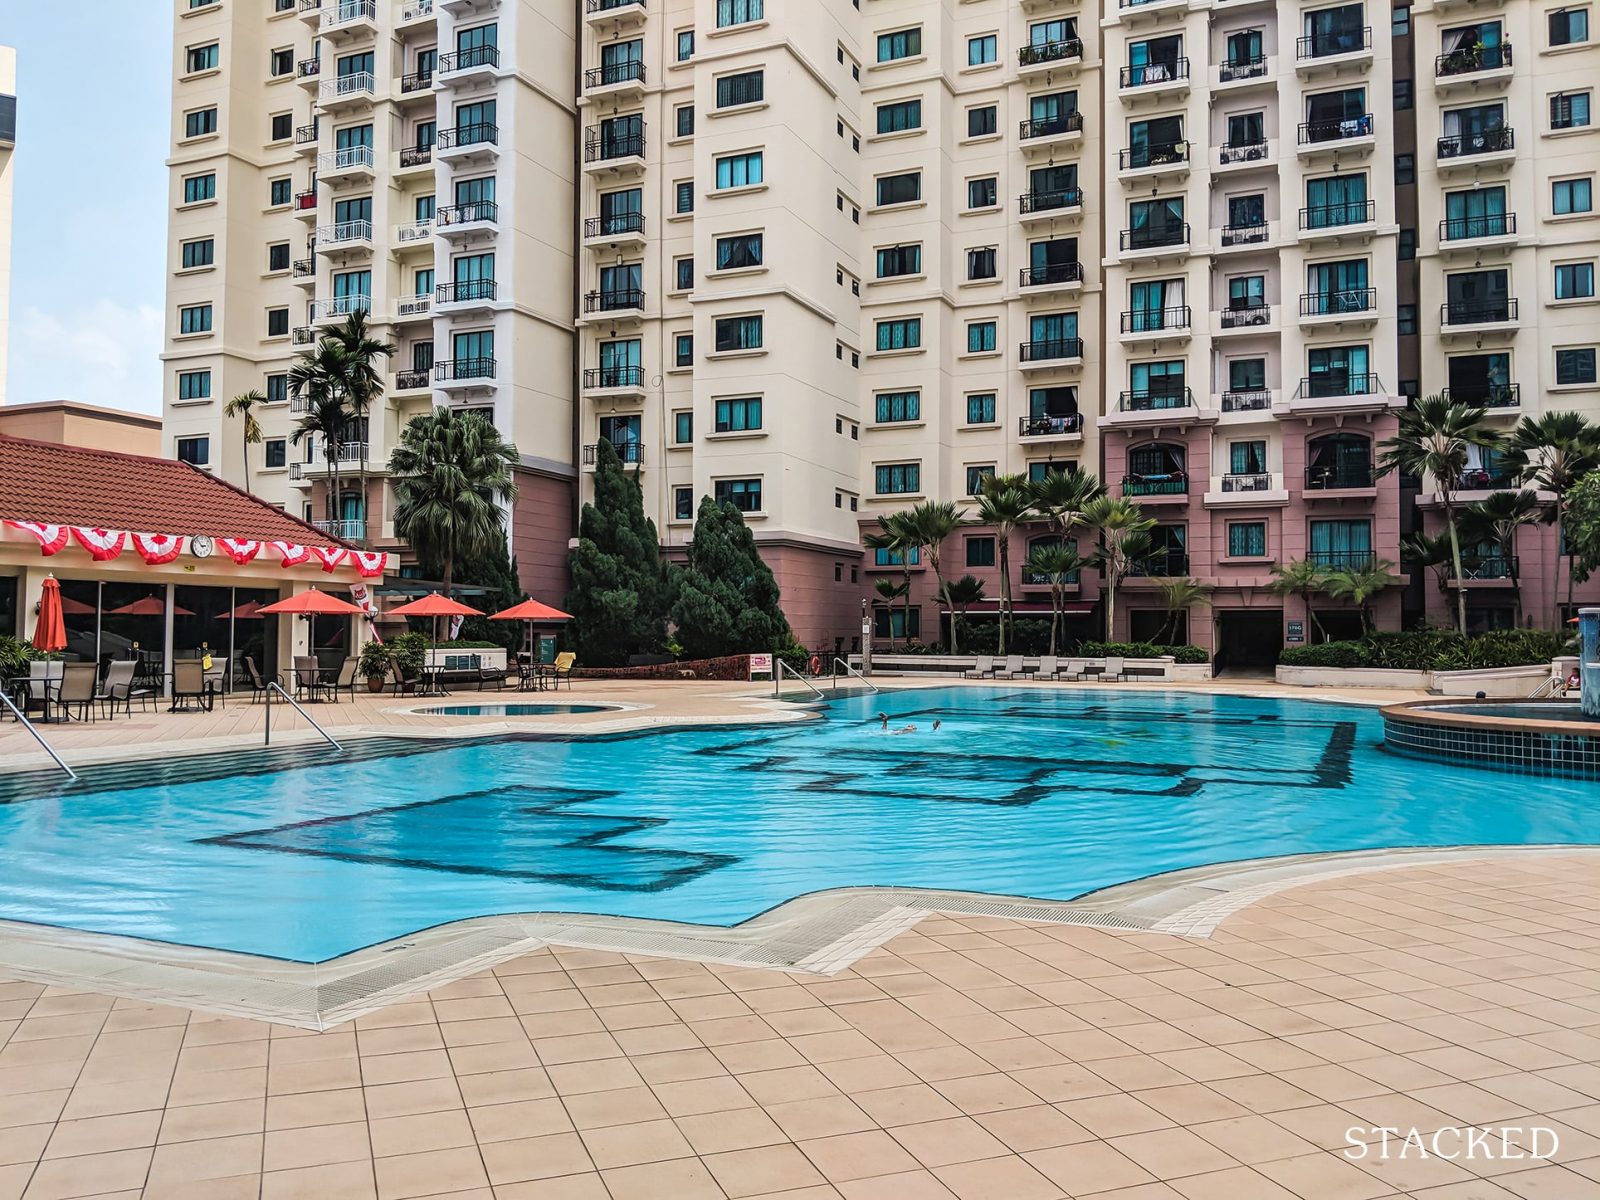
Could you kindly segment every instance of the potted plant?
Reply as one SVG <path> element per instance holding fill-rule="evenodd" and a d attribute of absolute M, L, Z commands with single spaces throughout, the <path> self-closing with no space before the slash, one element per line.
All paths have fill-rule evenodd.
<path fill-rule="evenodd" d="M 390 650 L 378 641 L 366 641 L 361 647 L 358 660 L 358 673 L 365 677 L 370 693 L 382 692 L 389 669 Z"/>

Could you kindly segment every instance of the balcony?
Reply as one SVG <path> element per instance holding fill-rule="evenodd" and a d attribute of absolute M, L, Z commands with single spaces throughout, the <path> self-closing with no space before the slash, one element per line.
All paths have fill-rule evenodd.
<path fill-rule="evenodd" d="M 434 0 L 408 0 L 402 6 L 400 20 L 402 25 L 428 20 L 434 17 Z"/>
<path fill-rule="evenodd" d="M 1366 67 L 1371 64 L 1373 57 L 1371 26 L 1319 33 L 1296 39 L 1296 71 L 1303 77 L 1309 77 L 1325 71 L 1333 71 L 1346 66 Z"/>
<path fill-rule="evenodd" d="M 584 312 L 591 314 L 610 314 L 636 316 L 642 314 L 644 307 L 644 291 L 638 288 L 613 288 L 590 291 L 584 296 Z"/>
<path fill-rule="evenodd" d="M 318 213 L 318 196 L 317 191 L 315 187 L 297 193 L 294 199 L 295 216 L 300 219 L 314 221 Z"/>
<path fill-rule="evenodd" d="M 291 332 L 291 344 L 297 347 L 302 347 L 314 345 L 317 339 L 317 331 L 315 327 L 308 325 L 293 328 Z"/>
<path fill-rule="evenodd" d="M 1076 290 L 1081 286 L 1083 274 L 1082 263 L 1075 261 L 1043 264 L 1038 266 L 1021 268 L 1019 272 L 1019 288 L 1031 292 Z"/>
<path fill-rule="evenodd" d="M 1243 143 L 1225 143 L 1218 148 L 1218 169 L 1245 169 L 1255 166 L 1272 166 L 1270 147 L 1267 142 L 1263 141 Z"/>
<path fill-rule="evenodd" d="M 364 104 L 369 104 L 376 98 L 376 78 L 372 73 L 363 71 L 341 76 L 334 79 L 324 81 L 320 84 L 318 102 L 323 109 L 332 110 Z"/>
<path fill-rule="evenodd" d="M 495 278 L 462 280 L 437 285 L 434 296 L 437 308 L 442 310 L 448 308 L 454 311 L 489 308 L 497 299 L 497 284 Z"/>
<path fill-rule="evenodd" d="M 313 300 L 311 309 L 311 318 L 314 323 L 341 320 L 357 312 L 371 313 L 371 296 L 363 294 L 353 294 Z"/>
<path fill-rule="evenodd" d="M 397 174 L 403 177 L 414 174 L 419 175 L 425 172 L 431 172 L 433 160 L 433 145 L 411 146 L 400 149 L 397 154 Z"/>
<path fill-rule="evenodd" d="M 1305 490 L 1309 492 L 1352 491 L 1366 491 L 1374 488 L 1374 473 L 1371 465 L 1355 463 L 1330 466 L 1309 466 L 1305 473 Z"/>
<path fill-rule="evenodd" d="M 328 473 L 335 462 L 342 468 L 350 465 L 359 465 L 369 461 L 369 445 L 364 442 L 343 442 L 331 456 L 326 443 L 320 440 L 311 444 L 311 460 L 290 463 L 290 479 L 299 480 Z"/>
<path fill-rule="evenodd" d="M 1183 305 L 1154 309 L 1144 309 L 1121 312 L 1120 329 L 1123 341 L 1172 339 L 1177 338 L 1187 339 L 1190 335 L 1192 318 L 1190 305 Z"/>
<path fill-rule="evenodd" d="M 1354 399 L 1383 396 L 1383 389 L 1376 373 L 1358 373 L 1329 372 L 1314 376 L 1301 378 L 1295 398 L 1306 400 L 1333 400 Z"/>
<path fill-rule="evenodd" d="M 1440 314 L 1441 330 L 1446 334 L 1472 334 L 1501 331 L 1515 332 L 1519 317 L 1519 307 L 1517 297 L 1483 300 L 1463 300 L 1447 301 L 1441 305 Z"/>
<path fill-rule="evenodd" d="M 1228 473 L 1212 480 L 1210 489 L 1204 494 L 1203 501 L 1206 507 L 1249 507 L 1286 506 L 1289 502 L 1288 491 L 1281 476 L 1270 472 Z"/>
<path fill-rule="evenodd" d="M 584 87 L 587 94 L 620 96 L 642 94 L 646 80 L 646 70 L 644 62 L 639 59 L 627 59 L 622 61 L 587 69 L 584 73 Z"/>
<path fill-rule="evenodd" d="M 1180 57 L 1172 61 L 1122 67 L 1119 71 L 1119 90 L 1128 98 L 1138 95 L 1157 95 L 1187 92 L 1189 88 L 1190 60 L 1186 57 Z"/>
<path fill-rule="evenodd" d="M 1493 492 L 1518 488 L 1521 481 L 1516 471 L 1503 467 L 1468 466 L 1462 473 L 1458 488 L 1458 494 L 1465 502 L 1482 498 Z"/>
<path fill-rule="evenodd" d="M 1217 332 L 1221 334 L 1247 333 L 1269 330 L 1274 326 L 1273 308 L 1269 305 L 1261 302 L 1226 307 L 1217 312 Z"/>
<path fill-rule="evenodd" d="M 1019 75 L 1023 76 L 1081 65 L 1083 46 L 1081 39 L 1072 38 L 1021 46 L 1018 51 Z"/>
<path fill-rule="evenodd" d="M 1479 45 L 1463 47 L 1437 56 L 1435 62 L 1435 87 L 1437 92 L 1444 93 L 1454 90 L 1475 91 L 1483 84 L 1508 81 L 1512 74 L 1513 57 L 1512 46 L 1508 43 L 1496 46 Z"/>
<path fill-rule="evenodd" d="M 437 208 L 433 222 L 443 235 L 451 238 L 496 228 L 498 220 L 498 204 L 492 201 L 478 201 Z"/>
<path fill-rule="evenodd" d="M 496 375 L 496 360 L 491 357 L 472 357 L 436 362 L 433 369 L 434 381 L 437 386 L 447 391 L 486 390 L 493 388 Z"/>
<path fill-rule="evenodd" d="M 1377 321 L 1377 293 L 1375 288 L 1352 288 L 1301 293 L 1299 305 L 1300 325 L 1360 323 L 1369 324 Z"/>
<path fill-rule="evenodd" d="M 295 283 L 301 286 L 314 286 L 316 281 L 316 266 L 314 258 L 294 260 L 291 267 L 292 275 Z"/>
<path fill-rule="evenodd" d="M 616 443 L 606 439 L 605 444 L 609 445 L 624 465 L 642 466 L 645 461 L 645 446 L 638 442 L 628 442 Z M 585 467 L 592 468 L 597 465 L 600 442 L 582 446 L 582 462 Z"/>
<path fill-rule="evenodd" d="M 1272 404 L 1272 391 L 1265 389 L 1226 391 L 1221 394 L 1220 409 L 1223 414 L 1270 412 Z"/>
<path fill-rule="evenodd" d="M 411 392 L 430 389 L 432 380 L 432 370 L 428 367 L 395 372 L 393 392 Z"/>
<path fill-rule="evenodd" d="M 432 296 L 430 292 L 400 299 L 396 306 L 396 318 L 398 322 L 429 320 L 431 316 L 432 306 Z"/>
<path fill-rule="evenodd" d="M 401 82 L 401 93 L 402 99 L 431 97 L 433 93 L 433 85 L 435 76 L 433 72 L 420 72 L 403 75 Z"/>
<path fill-rule="evenodd" d="M 1179 474 L 1166 476 L 1152 476 L 1130 475 L 1123 478 L 1121 487 L 1123 496 L 1144 498 L 1175 497 L 1187 497 L 1189 490 L 1189 481 L 1187 476 Z"/>
<path fill-rule="evenodd" d="M 1476 251 L 1497 246 L 1513 246 L 1517 240 L 1516 213 L 1502 213 L 1468 217 L 1446 218 L 1440 221 L 1438 233 L 1441 249 L 1447 252 L 1462 251 Z"/>
<path fill-rule="evenodd" d="M 414 250 L 430 250 L 435 226 L 431 220 L 424 220 L 398 226 L 395 231 L 396 253 L 403 253 Z"/>
<path fill-rule="evenodd" d="M 1019 418 L 1018 435 L 1020 440 L 1038 442 L 1060 440 L 1081 440 L 1084 422 L 1081 413 L 1054 415 L 1024 416 Z"/>
<path fill-rule="evenodd" d="M 1311 550 L 1306 557 L 1315 565 L 1332 570 L 1348 569 L 1357 571 L 1376 567 L 1377 557 L 1371 550 L 1347 550 L 1343 551 L 1321 550 Z"/>
<path fill-rule="evenodd" d="M 1083 340 L 1078 337 L 1067 338 L 1032 340 L 1019 343 L 1019 367 L 1024 371 L 1053 368 L 1060 368 L 1081 365 L 1083 354 Z"/>
<path fill-rule="evenodd" d="M 1437 167 L 1440 172 L 1471 171 L 1483 165 L 1509 163 L 1515 156 L 1514 132 L 1509 126 L 1470 133 L 1442 136 L 1436 142 Z"/>
<path fill-rule="evenodd" d="M 1372 114 L 1361 114 L 1353 117 L 1301 123 L 1297 131 L 1298 154 L 1302 157 L 1308 158 L 1354 151 L 1370 151 L 1375 144 L 1375 129 Z"/>
<path fill-rule="evenodd" d="M 1020 570 L 1020 586 L 1027 588 L 1032 587 L 1048 587 L 1055 583 L 1050 573 L 1033 570 L 1024 563 Z M 1081 570 L 1073 570 L 1061 576 L 1061 586 L 1068 588 L 1078 588 L 1081 584 Z"/>
<path fill-rule="evenodd" d="M 1220 64 L 1218 70 L 1218 84 L 1223 85 L 1244 84 L 1251 81 L 1263 81 L 1270 78 L 1269 65 L 1265 56 L 1257 56 L 1252 58 L 1226 61 Z"/>
<path fill-rule="evenodd" d="M 1190 226 L 1186 222 L 1151 226 L 1121 231 L 1119 242 L 1120 250 L 1124 257 L 1155 257 L 1188 253 L 1190 241 Z"/>
<path fill-rule="evenodd" d="M 1192 388 L 1184 387 L 1180 389 L 1155 392 L 1143 391 L 1124 391 L 1119 394 L 1117 412 L 1127 414 L 1159 414 L 1196 409 Z"/>
<path fill-rule="evenodd" d="M 1217 250 L 1233 250 L 1268 245 L 1271 240 L 1270 226 L 1265 223 L 1242 225 L 1225 225 L 1220 229 Z"/>
<path fill-rule="evenodd" d="M 1188 173 L 1190 161 L 1190 143 L 1185 140 L 1173 143 L 1126 148 L 1119 151 L 1119 173 L 1122 178 L 1156 177 L 1169 174 Z"/>
<path fill-rule="evenodd" d="M 1475 584 L 1493 586 L 1507 586 L 1511 580 L 1520 578 L 1520 563 L 1519 556 L 1506 557 L 1501 555 L 1480 556 L 1463 554 L 1460 584 L 1470 587 Z M 1453 562 L 1444 565 L 1447 586 L 1457 586 Z"/>
<path fill-rule="evenodd" d="M 645 382 L 644 371 L 641 366 L 618 365 L 586 369 L 583 373 L 583 387 L 586 392 L 632 397 L 642 399 L 645 393 Z"/>
<path fill-rule="evenodd" d="M 1046 148 L 1081 139 L 1084 122 L 1083 114 L 1077 110 L 1051 117 L 1023 119 L 1019 124 L 1019 138 L 1025 152 Z"/>
<path fill-rule="evenodd" d="M 598 127 L 588 127 L 585 142 L 585 170 L 590 171 L 607 171 L 619 173 L 639 173 L 644 169 L 646 142 L 644 131 L 619 134 L 603 134 Z"/>
<path fill-rule="evenodd" d="M 327 535 L 349 542 L 364 542 L 366 535 L 366 523 L 364 519 L 320 519 L 312 522 L 315 528 Z"/>
<path fill-rule="evenodd" d="M 441 79 L 452 79 L 472 73 L 492 73 L 500 67 L 500 53 L 497 45 L 480 45 L 453 52 L 441 54 L 438 58 L 438 73 Z"/>
<path fill-rule="evenodd" d="M 377 9 L 376 0 L 330 0 L 323 7 L 321 25 L 322 33 L 337 40 L 362 36 L 375 33 L 377 29 Z"/>
<path fill-rule="evenodd" d="M 1158 20 L 1169 14 L 1180 14 L 1187 11 L 1189 6 L 1188 0 L 1118 0 L 1117 20 L 1132 23 L 1144 18 Z"/>
<path fill-rule="evenodd" d="M 320 254 L 339 252 L 346 253 L 357 251 L 371 252 L 373 242 L 373 228 L 370 220 L 352 220 L 317 227 L 315 235 L 315 251 Z"/>
<path fill-rule="evenodd" d="M 1311 241 L 1339 238 L 1354 235 L 1370 235 L 1376 232 L 1376 201 L 1368 200 L 1310 207 L 1299 209 L 1298 222 L 1300 241 Z"/>
<path fill-rule="evenodd" d="M 436 156 L 442 159 L 471 159 L 498 155 L 498 124 L 487 122 L 477 122 L 438 131 L 434 148 Z"/>
<path fill-rule="evenodd" d="M 1482 408 L 1491 412 L 1497 411 L 1516 410 L 1520 408 L 1520 384 L 1494 384 L 1484 383 L 1468 387 L 1442 389 L 1440 394 L 1450 403 Z"/>
<path fill-rule="evenodd" d="M 319 84 L 321 69 L 321 60 L 318 56 L 306 59 L 299 60 L 296 65 L 296 77 L 301 86 L 314 89 Z"/>
<path fill-rule="evenodd" d="M 645 223 L 642 212 L 624 212 L 605 217 L 592 217 L 584 220 L 583 237 L 586 243 L 610 247 L 631 246 L 643 246 Z"/>
<path fill-rule="evenodd" d="M 1064 216 L 1081 215 L 1083 194 L 1079 188 L 1027 192 L 1018 197 L 1019 219 L 1024 223 Z"/>
<path fill-rule="evenodd" d="M 618 31 L 643 24 L 646 18 L 645 0 L 587 0 L 584 17 L 586 24 L 604 24 Z"/>
<path fill-rule="evenodd" d="M 298 11 L 300 19 L 312 25 L 320 25 L 322 0 L 299 0 Z"/>
<path fill-rule="evenodd" d="M 375 157 L 373 147 L 368 145 L 357 145 L 338 149 L 317 156 L 319 180 L 330 181 L 337 179 L 356 180 L 371 180 L 375 173 Z"/>
<path fill-rule="evenodd" d="M 320 136 L 319 126 L 315 123 L 297 127 L 294 136 L 295 150 L 296 154 L 315 154 Z"/>

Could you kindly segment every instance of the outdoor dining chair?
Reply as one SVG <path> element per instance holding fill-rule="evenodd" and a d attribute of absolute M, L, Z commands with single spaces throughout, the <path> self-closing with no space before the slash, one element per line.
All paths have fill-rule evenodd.
<path fill-rule="evenodd" d="M 80 720 L 91 719 L 92 713 L 91 707 L 98 699 L 96 687 L 98 671 L 94 663 L 71 663 L 65 665 L 61 678 L 50 685 L 53 689 L 53 703 L 70 717 L 72 708 L 77 706 Z"/>

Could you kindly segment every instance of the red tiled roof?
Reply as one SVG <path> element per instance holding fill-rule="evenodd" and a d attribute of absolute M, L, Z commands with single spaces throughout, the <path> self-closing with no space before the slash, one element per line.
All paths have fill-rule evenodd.
<path fill-rule="evenodd" d="M 347 544 L 202 470 L 177 461 L 29 440 L 0 435 L 0 518 L 161 534 L 225 536 L 321 545 Z"/>

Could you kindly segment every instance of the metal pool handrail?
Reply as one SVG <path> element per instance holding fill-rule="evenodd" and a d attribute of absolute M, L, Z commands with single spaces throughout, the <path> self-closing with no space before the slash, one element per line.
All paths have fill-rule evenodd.
<path fill-rule="evenodd" d="M 76 781 L 78 777 L 43 736 L 4 691 L 0 688 L 0 699 L 22 725 L 29 732 L 55 763 L 70 779 Z"/>
<path fill-rule="evenodd" d="M 289 695 L 279 683 L 273 681 L 267 685 L 266 694 L 265 745 L 270 745 L 271 713 L 271 695 L 275 691 L 280 695 L 331 745 L 342 752 L 343 746 L 317 723 L 304 708 Z"/>
<path fill-rule="evenodd" d="M 858 678 L 874 695 L 881 692 L 864 674 L 851 666 L 845 659 L 836 656 L 833 661 L 835 665 L 842 666 L 847 674 Z M 833 687 L 836 692 L 838 686 L 838 676 L 835 672 Z"/>
<path fill-rule="evenodd" d="M 781 658 L 774 656 L 775 667 L 774 672 L 775 697 L 781 697 L 781 683 L 785 672 L 803 684 L 819 699 L 826 699 L 823 693 L 801 674 L 788 667 Z"/>

